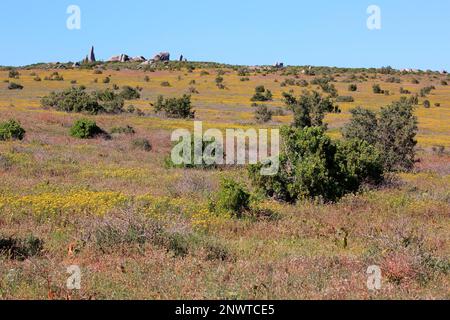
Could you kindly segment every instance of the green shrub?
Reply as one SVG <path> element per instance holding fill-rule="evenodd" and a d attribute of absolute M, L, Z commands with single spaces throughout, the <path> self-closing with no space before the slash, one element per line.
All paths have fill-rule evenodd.
<path fill-rule="evenodd" d="M 107 89 L 106 90 L 93 92 L 93 95 L 97 100 L 101 107 L 101 112 L 107 113 L 118 114 L 124 112 L 124 98 L 120 95 L 116 94 L 113 90 Z"/>
<path fill-rule="evenodd" d="M 81 139 L 89 139 L 94 137 L 97 135 L 104 133 L 104 131 L 97 126 L 96 122 L 91 120 L 85 119 L 80 119 L 79 121 L 78 119 L 70 129 L 70 135 L 73 137 Z"/>
<path fill-rule="evenodd" d="M 410 170 L 414 166 L 415 158 L 415 147 L 417 143 L 415 139 L 418 130 L 417 123 L 417 118 L 414 114 L 414 107 L 410 102 L 403 98 L 401 100 L 381 109 L 380 116 L 378 121 L 377 140 L 377 144 L 384 163 L 385 169 L 389 171 L 396 170 Z"/>
<path fill-rule="evenodd" d="M 110 130 L 111 134 L 126 134 L 131 135 L 135 134 L 135 132 L 134 128 L 128 125 L 125 127 L 114 127 Z"/>
<path fill-rule="evenodd" d="M 71 88 L 58 93 L 53 92 L 46 96 L 41 99 L 41 105 L 44 107 L 48 107 L 53 108 L 59 111 L 72 112 L 83 112 L 92 114 L 96 114 L 102 112 L 102 108 L 99 104 L 96 98 L 90 95 L 82 88 Z"/>
<path fill-rule="evenodd" d="M 354 102 L 354 98 L 351 96 L 339 96 L 336 98 L 336 102 L 340 102 L 342 103 L 344 102 L 349 103 Z"/>
<path fill-rule="evenodd" d="M 122 90 L 119 95 L 125 100 L 135 100 L 140 99 L 140 94 L 138 90 L 129 86 L 126 86 L 122 87 Z"/>
<path fill-rule="evenodd" d="M 49 81 L 62 81 L 64 80 L 63 76 L 59 75 L 59 73 L 57 72 L 53 72 L 50 76 L 46 76 L 44 79 L 44 80 Z"/>
<path fill-rule="evenodd" d="M 86 92 L 84 87 L 73 87 L 58 93 L 53 92 L 49 95 L 42 98 L 41 101 L 41 105 L 46 108 L 53 108 L 59 111 L 81 113 L 97 114 L 100 113 L 119 113 L 123 112 L 124 100 L 121 96 L 108 89 L 101 91 L 97 91 L 90 94 Z"/>
<path fill-rule="evenodd" d="M 334 143 L 325 133 L 325 129 L 321 127 L 310 127 L 302 129 L 290 127 L 281 127 L 282 148 L 280 155 L 280 168 L 277 174 L 273 176 L 265 176 L 260 174 L 262 164 L 249 166 L 249 175 L 252 182 L 268 196 L 281 200 L 291 202 L 306 198 L 318 198 L 328 201 L 334 201 L 348 193 L 357 192 L 363 182 L 380 182 L 382 178 L 382 164 L 377 150 L 366 142 L 357 140 L 349 142 L 340 142 Z"/>
<path fill-rule="evenodd" d="M 422 88 L 420 91 L 420 95 L 421 97 L 425 97 L 431 93 L 431 91 L 437 89 L 433 86 L 429 86 Z"/>
<path fill-rule="evenodd" d="M 403 97 L 401 100 L 381 109 L 379 117 L 372 111 L 360 108 L 357 108 L 351 111 L 352 115 L 351 121 L 341 130 L 345 139 L 359 139 L 367 142 L 372 145 L 375 145 L 381 156 L 386 171 L 401 170 L 411 170 L 414 164 L 416 140 L 415 139 L 418 130 L 417 125 L 417 119 L 414 115 L 414 109 L 412 101 Z"/>
<path fill-rule="evenodd" d="M 238 218 L 242 217 L 245 211 L 249 210 L 250 206 L 250 200 L 251 196 L 249 192 L 240 184 L 230 179 L 224 179 L 221 183 L 220 190 L 218 191 L 217 198 L 212 205 L 214 211 L 219 212 L 223 212 L 230 213 L 234 216 Z"/>
<path fill-rule="evenodd" d="M 22 90 L 24 87 L 22 85 L 12 82 L 10 84 L 9 82 L 8 89 L 11 90 Z"/>
<path fill-rule="evenodd" d="M 255 114 L 255 119 L 260 123 L 265 123 L 271 121 L 273 116 L 273 111 L 272 111 L 265 105 L 259 105 L 256 107 Z"/>
<path fill-rule="evenodd" d="M 402 87 L 400 89 L 400 94 L 411 94 L 411 92 L 409 90 L 405 89 Z"/>
<path fill-rule="evenodd" d="M 382 90 L 379 84 L 374 84 L 372 88 L 373 89 L 373 93 L 376 94 L 384 94 L 385 92 L 386 91 Z"/>
<path fill-rule="evenodd" d="M 342 133 L 344 138 L 349 140 L 354 139 L 358 139 L 366 141 L 370 144 L 375 145 L 377 141 L 376 132 L 378 128 L 378 122 L 377 117 L 375 113 L 369 110 L 358 107 L 350 111 L 352 117 L 349 123 L 342 128 Z"/>
<path fill-rule="evenodd" d="M 132 141 L 132 144 L 133 148 L 141 150 L 146 152 L 150 152 L 152 150 L 152 146 L 149 140 L 144 138 L 137 138 Z"/>
<path fill-rule="evenodd" d="M 16 70 L 10 70 L 8 76 L 9 78 L 14 79 L 19 79 L 20 75 L 20 73 Z"/>
<path fill-rule="evenodd" d="M 270 90 L 266 90 L 264 86 L 259 86 L 255 88 L 255 93 L 251 100 L 252 101 L 261 101 L 261 102 L 265 101 L 269 101 L 273 100 L 273 96 Z"/>
<path fill-rule="evenodd" d="M 350 84 L 348 88 L 348 91 L 353 92 L 357 91 L 358 88 L 356 84 Z"/>
<path fill-rule="evenodd" d="M 329 97 L 323 98 L 318 92 L 314 91 L 312 93 L 305 91 L 298 99 L 289 93 L 283 93 L 284 101 L 289 110 L 291 110 L 294 114 L 294 121 L 293 126 L 300 128 L 315 126 L 322 126 L 325 113 L 334 111 L 335 107 Z"/>
<path fill-rule="evenodd" d="M 154 105 L 154 109 L 156 113 L 163 111 L 167 117 L 172 118 L 192 119 L 195 118 L 195 111 L 192 111 L 191 100 L 191 95 L 184 95 L 180 98 L 169 98 L 165 99 L 161 94 Z"/>
<path fill-rule="evenodd" d="M 20 125 L 17 121 L 13 120 L 8 120 L 10 121 L 0 123 L 0 141 L 13 140 L 21 140 L 23 139 L 26 132 Z"/>

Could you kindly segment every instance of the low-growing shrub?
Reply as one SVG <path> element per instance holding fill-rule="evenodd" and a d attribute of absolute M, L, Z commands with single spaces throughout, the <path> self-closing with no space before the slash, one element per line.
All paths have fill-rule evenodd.
<path fill-rule="evenodd" d="M 23 85 L 12 82 L 10 82 L 8 86 L 8 89 L 11 90 L 22 90 L 24 88 Z"/>
<path fill-rule="evenodd" d="M 346 103 L 344 102 L 349 103 L 354 102 L 354 98 L 351 96 L 339 96 L 336 98 L 336 102 L 337 102 Z"/>
<path fill-rule="evenodd" d="M 41 105 L 45 108 L 53 108 L 59 111 L 70 112 L 95 114 L 102 113 L 113 113 L 115 114 L 123 112 L 124 100 L 123 95 L 118 95 L 109 89 L 102 91 L 97 91 L 90 94 L 86 92 L 84 87 L 73 87 L 58 93 L 53 92 L 41 99 Z"/>
<path fill-rule="evenodd" d="M 85 119 L 80 119 L 79 121 L 78 119 L 70 129 L 70 135 L 73 137 L 81 139 L 88 139 L 93 138 L 98 135 L 105 133 L 102 129 L 97 126 L 96 122 L 91 120 Z"/>
<path fill-rule="evenodd" d="M 376 94 L 384 94 L 385 92 L 386 91 L 382 90 L 380 85 L 378 84 L 374 84 L 372 88 L 373 89 L 373 93 Z"/>
<path fill-rule="evenodd" d="M 150 152 L 152 150 L 152 146 L 149 140 L 144 138 L 137 138 L 132 141 L 132 144 L 133 148 L 141 150 L 146 152 Z"/>
<path fill-rule="evenodd" d="M 250 209 L 250 200 L 251 196 L 249 192 L 240 184 L 230 179 L 224 179 L 221 183 L 216 199 L 211 203 L 211 207 L 213 211 L 218 212 L 222 212 L 231 213 L 235 217 L 240 218 L 243 216 L 244 212 Z"/>
<path fill-rule="evenodd" d="M 19 79 L 20 75 L 20 73 L 16 70 L 10 70 L 8 74 L 8 77 L 12 79 Z"/>
<path fill-rule="evenodd" d="M 437 89 L 433 86 L 429 86 L 422 88 L 420 91 L 420 95 L 421 97 L 425 97 L 431 93 L 431 91 Z"/>
<path fill-rule="evenodd" d="M 172 118 L 192 119 L 195 118 L 195 111 L 192 111 L 191 100 L 191 95 L 184 95 L 180 98 L 169 98 L 165 99 L 161 94 L 158 98 L 154 106 L 155 113 L 164 112 L 167 117 Z"/>
<path fill-rule="evenodd" d="M 431 104 L 429 100 L 424 100 L 423 102 L 423 106 L 426 108 L 430 108 L 431 106 Z"/>
<path fill-rule="evenodd" d="M 10 121 L 0 123 L 0 141 L 13 140 L 21 140 L 23 139 L 26 132 L 20 125 L 17 121 L 13 120 L 8 120 Z"/>
<path fill-rule="evenodd" d="M 135 134 L 135 132 L 134 128 L 128 125 L 125 127 L 113 127 L 110 131 L 111 134 L 126 134 L 131 135 Z"/>
<path fill-rule="evenodd" d="M 259 105 L 256 107 L 255 114 L 255 119 L 260 123 L 265 123 L 271 121 L 273 116 L 273 111 L 272 111 L 265 105 Z"/>
<path fill-rule="evenodd" d="M 46 76 L 44 79 L 44 80 L 49 81 L 64 81 L 63 75 L 62 77 L 58 72 L 53 72 L 50 76 Z"/>
<path fill-rule="evenodd" d="M 125 100 L 135 100 L 140 99 L 140 94 L 138 89 L 133 88 L 129 86 L 125 86 L 121 88 L 123 89 L 122 90 L 119 95 Z"/>
<path fill-rule="evenodd" d="M 348 88 L 348 91 L 353 92 L 357 91 L 358 88 L 356 84 L 350 84 Z"/>
<path fill-rule="evenodd" d="M 31 257 L 37 256 L 42 253 L 43 247 L 43 241 L 40 239 L 32 235 L 31 235 L 26 238 L 6 237 L 0 236 L 0 255 L 5 256 L 10 259 L 15 260 L 23 261 Z"/>
<path fill-rule="evenodd" d="M 400 89 L 400 94 L 411 94 L 411 92 L 409 90 L 405 89 L 402 87 Z"/>
<path fill-rule="evenodd" d="M 170 82 L 166 81 L 163 81 L 159 84 L 163 87 L 170 87 L 171 86 Z"/>

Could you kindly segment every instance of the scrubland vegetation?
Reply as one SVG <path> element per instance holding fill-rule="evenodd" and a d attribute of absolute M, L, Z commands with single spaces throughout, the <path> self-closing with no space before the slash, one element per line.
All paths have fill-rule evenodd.
<path fill-rule="evenodd" d="M 450 283 L 450 126 L 450 92 L 447 75 L 429 72 L 401 73 L 392 69 L 282 68 L 247 68 L 208 63 L 173 62 L 139 69 L 137 64 L 84 64 L 78 70 L 65 65 L 35 65 L 19 69 L 3 68 L 0 74 L 0 298 L 88 299 L 448 299 Z M 261 166 L 176 165 L 170 164 L 171 132 L 179 128 L 193 130 L 193 119 L 203 122 L 204 128 L 281 128 L 282 141 L 280 170 L 276 176 L 265 177 L 258 174 Z M 82 272 L 82 288 L 78 292 L 66 289 L 67 269 L 69 265 L 80 265 Z M 382 290 L 368 291 L 366 269 L 377 264 L 382 270 Z M 22 87 L 20 91 L 9 88 L 14 83 Z"/>

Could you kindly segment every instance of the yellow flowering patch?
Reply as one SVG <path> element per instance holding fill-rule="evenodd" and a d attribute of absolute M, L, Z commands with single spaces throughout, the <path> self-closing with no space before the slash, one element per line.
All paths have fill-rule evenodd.
<path fill-rule="evenodd" d="M 107 192 L 84 191 L 76 191 L 65 194 L 53 193 L 45 193 L 36 195 L 16 196 L 0 195 L 0 211 L 13 213 L 30 213 L 37 216 L 46 215 L 69 214 L 84 214 L 103 215 L 116 208 L 125 204 L 129 199 L 121 193 L 105 191 Z"/>
<path fill-rule="evenodd" d="M 220 224 L 222 222 L 231 218 L 231 215 L 222 215 L 218 216 L 217 214 L 210 212 L 207 202 L 201 201 L 203 202 L 196 201 L 190 198 L 181 198 L 157 197 L 150 195 L 136 196 L 136 202 L 144 213 L 156 219 L 162 219 L 167 218 L 168 213 L 178 215 L 182 215 L 190 220 L 194 228 L 202 229 L 206 229 L 214 225 Z"/>

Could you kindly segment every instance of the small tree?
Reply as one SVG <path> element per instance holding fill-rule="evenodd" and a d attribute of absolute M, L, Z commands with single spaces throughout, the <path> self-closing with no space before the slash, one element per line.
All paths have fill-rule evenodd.
<path fill-rule="evenodd" d="M 311 93 L 304 91 L 302 95 L 298 98 L 289 93 L 283 93 L 284 101 L 287 106 L 294 114 L 294 121 L 293 126 L 300 128 L 315 126 L 322 126 L 325 113 L 334 111 L 335 109 L 333 103 L 330 98 L 323 98 L 318 92 L 314 91 Z"/>
<path fill-rule="evenodd" d="M 378 126 L 378 121 L 375 113 L 367 109 L 364 109 L 358 106 L 357 108 L 350 110 L 352 117 L 349 123 L 342 129 L 342 133 L 345 139 L 359 139 L 367 142 L 373 145 L 375 145 L 377 141 L 376 133 Z"/>
<path fill-rule="evenodd" d="M 378 145 L 384 161 L 385 168 L 388 170 L 409 170 L 413 167 L 415 159 L 415 147 L 417 143 L 415 139 L 418 130 L 417 123 L 418 125 L 417 117 L 413 114 L 414 108 L 405 98 L 397 102 L 395 102 L 389 106 L 381 109 L 378 130 Z"/>

